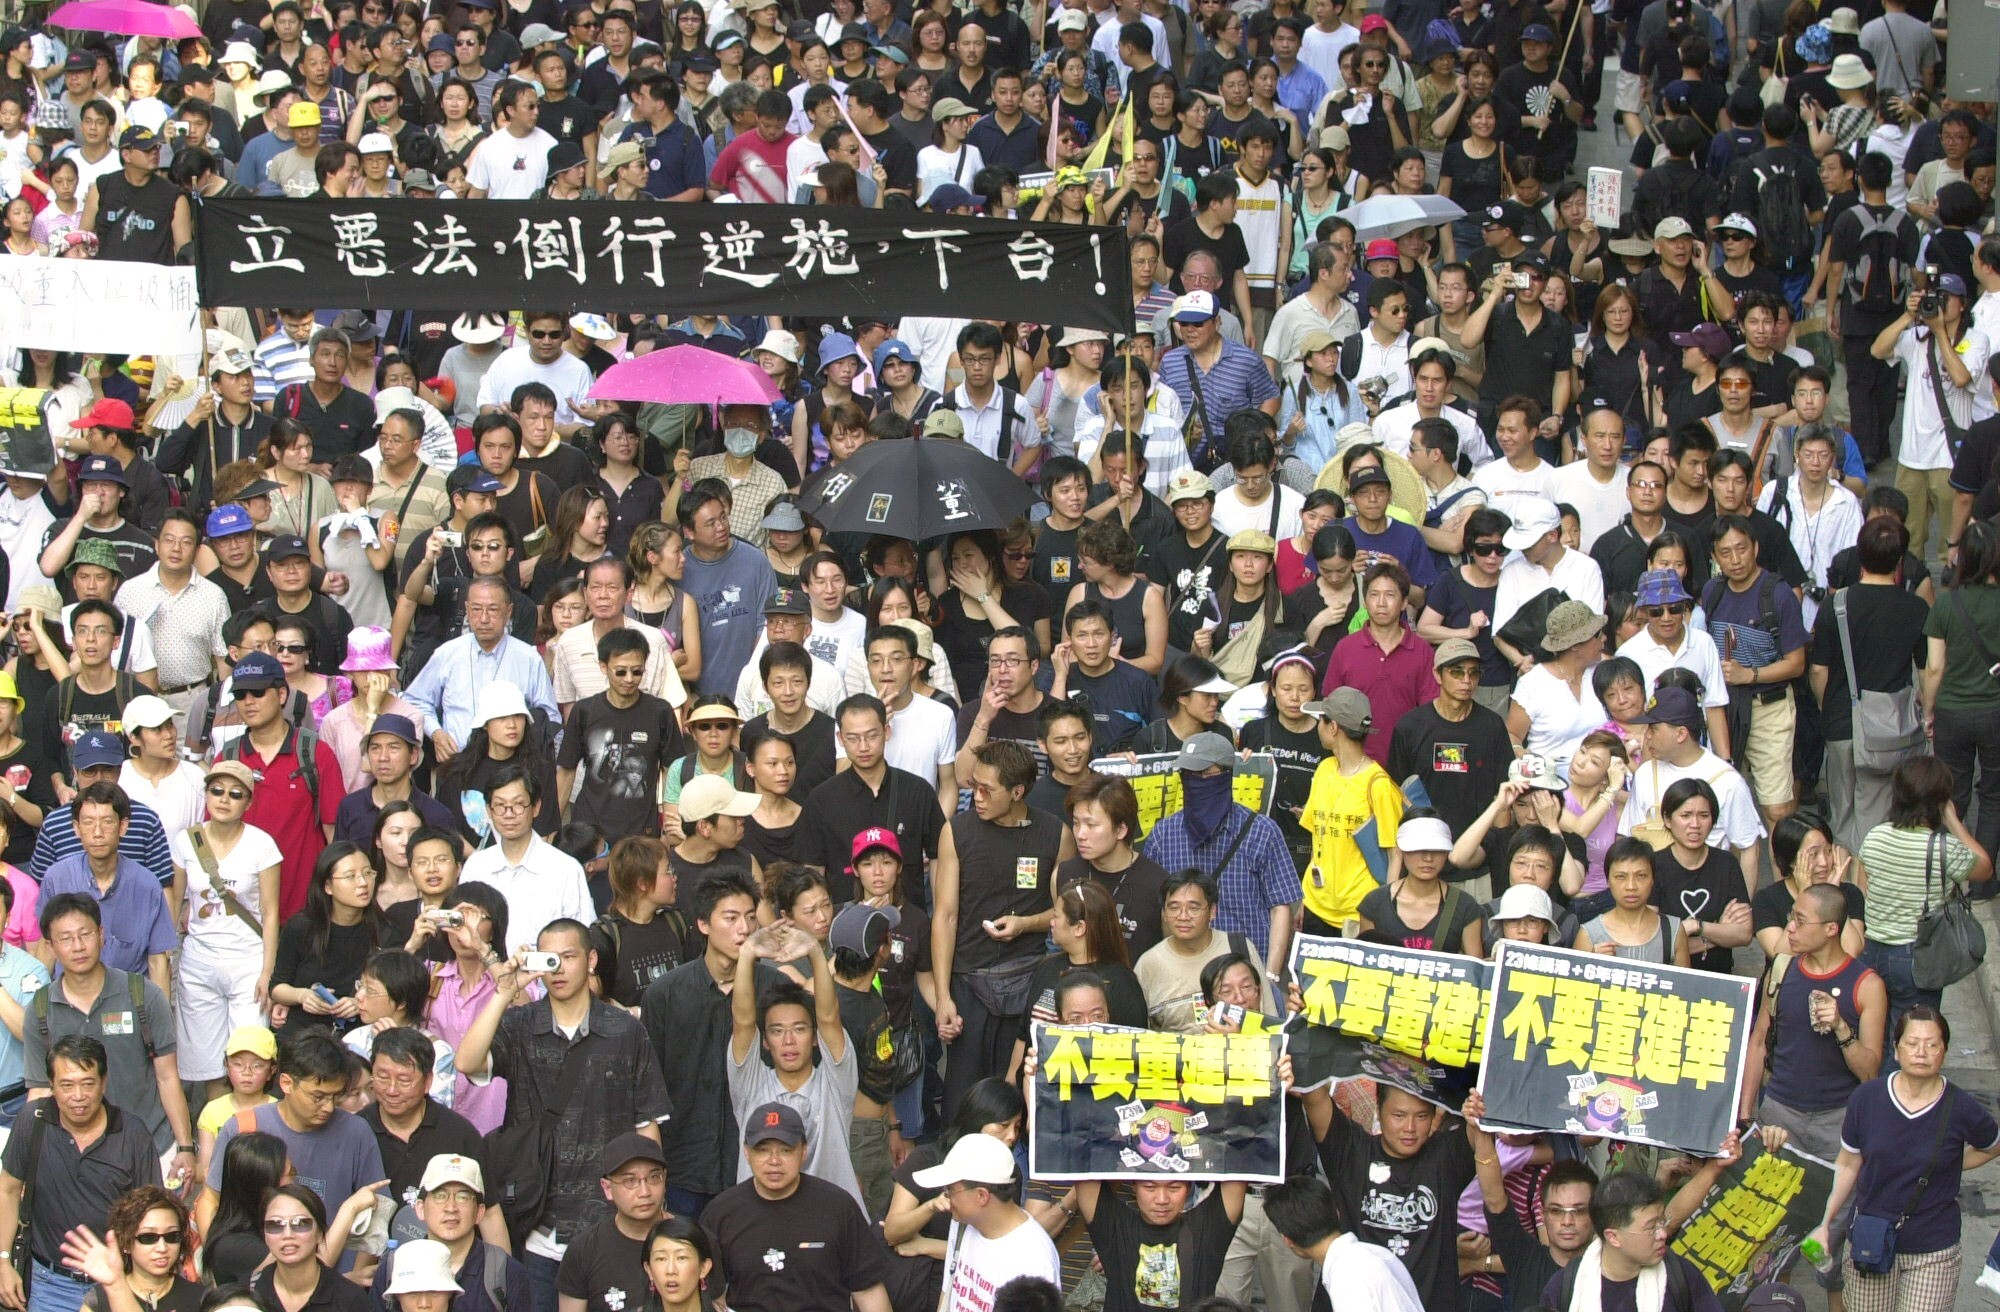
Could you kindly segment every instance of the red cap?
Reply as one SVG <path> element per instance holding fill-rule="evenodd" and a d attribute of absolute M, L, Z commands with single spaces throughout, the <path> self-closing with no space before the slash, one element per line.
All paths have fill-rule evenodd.
<path fill-rule="evenodd" d="M 1364 33 L 1387 29 L 1390 25 L 1388 21 L 1383 15 L 1378 13 L 1365 16 L 1360 22 L 1359 30 Z"/>
<path fill-rule="evenodd" d="M 1365 249 L 1364 261 L 1371 261 L 1377 259 L 1400 259 L 1400 251 L 1396 240 L 1388 238 L 1377 238 L 1368 242 Z"/>
<path fill-rule="evenodd" d="M 72 422 L 72 427 L 79 429 L 98 427 L 131 431 L 137 428 L 133 410 L 126 402 L 113 398 L 101 398 Z"/>
<path fill-rule="evenodd" d="M 888 851 L 901 860 L 902 856 L 899 840 L 893 831 L 882 827 L 869 827 L 859 832 L 853 840 L 851 861 L 856 863 L 869 849 L 880 848 Z"/>

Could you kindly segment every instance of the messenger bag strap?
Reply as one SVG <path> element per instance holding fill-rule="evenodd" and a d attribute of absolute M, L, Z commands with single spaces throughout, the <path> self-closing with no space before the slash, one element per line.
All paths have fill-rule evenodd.
<path fill-rule="evenodd" d="M 251 914 L 224 881 L 220 873 L 218 860 L 206 838 L 203 824 L 189 826 L 186 832 L 191 846 L 213 891 L 229 913 L 237 918 L 259 938 L 263 938 L 263 927 L 257 918 Z"/>

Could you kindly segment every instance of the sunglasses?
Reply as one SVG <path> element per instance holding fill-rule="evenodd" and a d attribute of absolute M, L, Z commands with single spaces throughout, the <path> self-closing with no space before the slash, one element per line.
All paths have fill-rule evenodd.
<path fill-rule="evenodd" d="M 1002 553 L 1008 560 L 1032 560 L 1035 554 L 1032 550 L 1025 551 L 1017 550 L 1007 550 Z"/>
<path fill-rule="evenodd" d="M 1473 544 L 1469 549 L 1471 554 L 1482 556 L 1503 555 L 1506 550 L 1503 543 L 1486 542 Z"/>
<path fill-rule="evenodd" d="M 266 1218 L 263 1224 L 264 1233 L 268 1235 L 303 1234 L 311 1232 L 316 1224 L 310 1216 L 298 1216 L 286 1218 L 278 1217 Z"/>
<path fill-rule="evenodd" d="M 295 655 L 303 655 L 309 652 L 308 644 L 301 643 L 273 643 L 272 650 L 276 653 Z"/>
<path fill-rule="evenodd" d="M 140 1246 L 155 1246 L 182 1243 L 182 1235 L 177 1232 L 150 1232 L 142 1231 L 134 1234 L 133 1243 Z"/>
<path fill-rule="evenodd" d="M 1689 613 L 1693 607 L 1687 601 L 1662 605 L 1649 606 L 1641 608 L 1643 614 L 1650 618 L 1659 618 L 1669 614 L 1682 615 Z"/>
<path fill-rule="evenodd" d="M 240 801 L 248 799 L 249 793 L 240 787 L 231 787 L 215 785 L 210 785 L 205 789 L 207 796 L 218 799 Z"/>
<path fill-rule="evenodd" d="M 536 340 L 560 340 L 567 335 L 563 330 L 547 331 L 530 330 L 529 336 Z"/>
<path fill-rule="evenodd" d="M 1749 390 L 1753 385 L 1749 380 L 1739 379 L 1725 379 L 1718 382 L 1719 387 L 1726 390 Z"/>

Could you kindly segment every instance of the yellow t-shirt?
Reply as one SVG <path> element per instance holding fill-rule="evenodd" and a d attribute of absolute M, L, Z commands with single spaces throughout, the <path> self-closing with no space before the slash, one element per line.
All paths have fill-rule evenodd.
<path fill-rule="evenodd" d="M 1317 767 L 1300 819 L 1313 841 L 1312 863 L 1302 878 L 1305 907 L 1321 920 L 1336 927 L 1358 912 L 1362 899 L 1378 885 L 1352 836 L 1373 816 L 1385 850 L 1391 847 L 1406 804 L 1401 792 L 1381 765 L 1371 761 L 1351 776 L 1342 776 L 1338 761 L 1329 757 Z"/>
<path fill-rule="evenodd" d="M 232 1116 L 242 1109 L 237 1107 L 233 1093 L 224 1093 L 204 1106 L 198 1118 L 197 1129 L 219 1135 L 221 1129 Z M 276 1098 L 266 1094 L 257 1106 L 277 1102 Z"/>

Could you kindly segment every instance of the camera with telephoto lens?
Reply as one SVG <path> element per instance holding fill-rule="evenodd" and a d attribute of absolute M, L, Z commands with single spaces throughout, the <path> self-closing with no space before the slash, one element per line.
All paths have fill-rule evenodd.
<path fill-rule="evenodd" d="M 1936 318 L 1941 312 L 1942 304 L 1940 294 L 1935 290 L 1940 273 L 1939 267 L 1933 264 L 1924 266 L 1923 271 L 1926 282 L 1926 289 L 1919 300 L 1918 311 L 1920 317 L 1926 319 Z"/>

